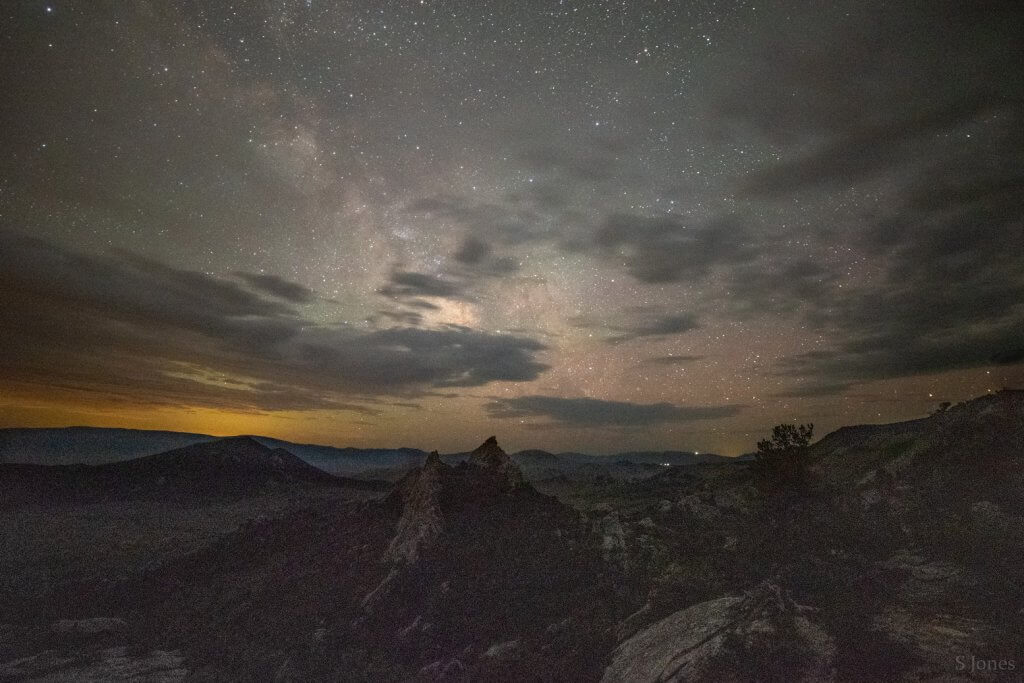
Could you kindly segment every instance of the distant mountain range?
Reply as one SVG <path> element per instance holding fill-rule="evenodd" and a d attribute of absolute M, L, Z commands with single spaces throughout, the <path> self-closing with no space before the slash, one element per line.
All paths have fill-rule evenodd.
<path fill-rule="evenodd" d="M 218 437 L 201 434 L 165 431 L 85 427 L 67 427 L 63 428 L 14 428 L 0 429 L 0 463 L 11 463 L 49 465 L 98 464 L 127 460 L 163 452 L 202 442 L 214 440 Z"/>
<path fill-rule="evenodd" d="M 145 498 L 172 501 L 183 498 L 210 497 L 226 499 L 283 491 L 291 487 L 335 487 L 346 486 L 368 489 L 387 488 L 385 484 L 337 477 L 311 465 L 284 449 L 267 447 L 250 437 L 230 437 L 196 443 L 160 453 L 122 461 L 90 465 L 83 464 L 49 465 L 10 463 L 0 464 L 0 480 L 6 493 L 1 505 L 16 505 L 30 503 L 106 502 Z"/>
<path fill-rule="evenodd" d="M 0 463 L 11 463 L 43 465 L 101 464 L 127 461 L 197 444 L 217 441 L 218 437 L 193 433 L 85 427 L 62 428 L 22 428 L 0 429 Z M 573 452 L 553 453 L 541 450 L 524 450 L 511 455 L 530 480 L 562 475 L 603 474 L 619 477 L 642 476 L 656 472 L 658 466 L 681 466 L 726 461 L 732 458 L 712 454 L 677 451 L 635 451 L 603 456 Z M 427 452 L 416 448 L 366 449 L 294 443 L 263 436 L 250 436 L 252 441 L 269 449 L 280 449 L 325 472 L 336 475 L 396 480 L 409 470 L 420 465 L 426 460 Z M 456 464 L 468 458 L 468 452 L 442 455 L 442 460 L 449 464 Z"/>

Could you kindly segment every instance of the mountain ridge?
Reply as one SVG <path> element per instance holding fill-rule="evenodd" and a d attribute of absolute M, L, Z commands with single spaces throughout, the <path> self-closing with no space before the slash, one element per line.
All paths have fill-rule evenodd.
<path fill-rule="evenodd" d="M 0 478 L 7 493 L 3 502 L 6 506 L 57 501 L 103 502 L 150 498 L 173 500 L 175 496 L 218 498 L 236 498 L 298 486 L 331 487 L 349 486 L 370 490 L 380 490 L 383 484 L 337 477 L 312 466 L 286 450 L 269 448 L 250 437 L 228 437 L 223 439 L 201 442 L 129 460 L 96 464 L 47 465 L 8 463 L 0 464 Z"/>
<path fill-rule="evenodd" d="M 97 464 L 127 461 L 198 443 L 204 443 L 226 438 L 248 437 L 269 448 L 282 448 L 313 466 L 331 474 L 369 480 L 398 480 L 408 471 L 423 464 L 429 453 L 414 447 L 374 448 L 340 447 L 284 441 L 276 438 L 250 434 L 237 437 L 219 437 L 194 433 L 96 427 L 0 428 L 0 463 L 48 465 Z M 607 455 L 595 455 L 573 452 L 553 453 L 537 449 L 527 449 L 510 454 L 510 458 L 520 466 L 526 478 L 534 481 L 558 476 L 583 477 L 613 476 L 619 478 L 649 476 L 657 472 L 656 466 L 683 466 L 708 462 L 729 462 L 730 457 L 679 451 L 631 451 Z M 454 464 L 470 457 L 469 451 L 440 454 L 443 461 Z"/>

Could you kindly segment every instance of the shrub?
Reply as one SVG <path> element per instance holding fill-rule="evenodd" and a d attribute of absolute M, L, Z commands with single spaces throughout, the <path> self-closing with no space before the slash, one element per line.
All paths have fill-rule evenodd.
<path fill-rule="evenodd" d="M 785 485 L 802 486 L 806 483 L 807 472 L 806 451 L 813 435 L 813 423 L 804 425 L 780 424 L 774 427 L 770 438 L 759 441 L 757 445 L 758 450 L 755 455 L 754 470 L 765 477 Z"/>

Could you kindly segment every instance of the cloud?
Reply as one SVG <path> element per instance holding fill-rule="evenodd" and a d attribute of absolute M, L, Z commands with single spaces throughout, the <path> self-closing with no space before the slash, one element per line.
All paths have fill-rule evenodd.
<path fill-rule="evenodd" d="M 801 384 L 791 389 L 773 393 L 771 396 L 781 398 L 803 398 L 840 395 L 845 392 L 856 383 L 851 382 L 821 383 L 812 382 L 805 384 Z"/>
<path fill-rule="evenodd" d="M 462 294 L 462 284 L 425 273 L 402 271 L 394 271 L 389 278 L 388 284 L 378 290 L 380 294 L 394 298 L 425 297 L 452 298 L 459 298 Z"/>
<path fill-rule="evenodd" d="M 966 100 L 950 103 L 948 108 L 919 112 L 907 117 L 880 124 L 873 123 L 854 127 L 837 135 L 831 140 L 810 152 L 753 172 L 744 178 L 740 185 L 741 193 L 752 196 L 777 197 L 814 187 L 847 187 L 874 174 L 904 165 L 907 161 L 913 143 L 932 136 L 949 134 L 989 112 L 977 101 Z"/>
<path fill-rule="evenodd" d="M 682 334 L 701 328 L 696 315 L 688 312 L 655 314 L 649 309 L 642 307 L 626 308 L 616 314 L 607 316 L 612 319 L 596 319 L 590 316 L 577 316 L 569 319 L 569 323 L 578 328 L 598 330 L 613 333 L 604 340 L 611 345 L 642 338 L 659 337 Z"/>
<path fill-rule="evenodd" d="M 544 215 L 522 202 L 513 201 L 501 202 L 481 202 L 469 197 L 451 194 L 443 194 L 415 199 L 405 206 L 406 213 L 454 223 L 475 239 L 486 240 L 512 245 L 549 237 Z"/>
<path fill-rule="evenodd" d="M 608 342 L 614 344 L 641 338 L 667 336 L 681 334 L 700 328 L 696 315 L 689 313 L 680 314 L 663 315 L 655 318 L 641 321 L 630 327 L 613 327 L 620 333 L 606 339 Z"/>
<path fill-rule="evenodd" d="M 806 317 L 835 340 L 831 347 L 790 358 L 784 368 L 826 383 L 907 376 L 990 365 L 1015 357 L 1012 351 L 1024 345 L 1024 251 L 1024 223 L 1019 216 L 1019 196 L 1008 190 L 1010 174 L 974 173 L 975 180 L 988 177 L 997 191 L 948 192 L 923 190 L 917 181 L 901 196 L 905 204 L 892 207 L 890 215 L 882 215 L 859 236 L 861 248 L 878 260 L 879 274 L 865 282 L 854 281 L 842 289 L 832 289 L 827 297 L 817 297 L 809 308 Z"/>
<path fill-rule="evenodd" d="M 766 313 L 776 315 L 792 313 L 802 310 L 815 311 L 822 307 L 827 307 L 837 296 L 840 277 L 810 258 L 800 257 L 793 259 L 785 256 L 761 259 L 755 263 L 736 267 L 727 273 L 729 299 L 728 303 L 733 310 L 741 315 Z"/>
<path fill-rule="evenodd" d="M 690 313 L 681 314 L 662 316 L 652 321 L 639 325 L 630 331 L 633 338 L 639 337 L 671 335 L 683 333 L 699 328 L 696 316 Z"/>
<path fill-rule="evenodd" d="M 376 324 L 382 320 L 388 321 L 389 323 L 415 327 L 422 325 L 424 321 L 424 316 L 418 312 L 405 310 L 394 311 L 390 310 L 378 310 L 376 314 L 367 318 L 367 322 L 371 324 Z"/>
<path fill-rule="evenodd" d="M 717 266 L 744 263 L 754 258 L 756 254 L 748 242 L 749 238 L 742 224 L 732 217 L 723 218 L 701 224 L 694 225 L 680 216 L 672 214 L 652 217 L 629 214 L 612 214 L 606 218 L 593 237 L 592 247 L 618 260 L 623 260 L 632 276 L 645 283 L 694 282 L 706 276 Z"/>
<path fill-rule="evenodd" d="M 991 359 L 993 363 L 1000 365 L 1007 365 L 1024 363 L 1024 348 L 1011 348 L 997 352 Z"/>
<path fill-rule="evenodd" d="M 122 252 L 102 255 L 78 254 L 40 240 L 0 230 L 0 295 L 6 304 L 0 310 L 0 381 L 9 392 L 82 392 L 137 402 L 252 410 L 305 409 L 323 407 L 359 410 L 359 405 L 380 397 L 418 395 L 438 388 L 479 386 L 498 381 L 530 381 L 548 369 L 536 356 L 547 347 L 527 337 L 489 333 L 467 328 L 368 330 L 347 325 L 324 325 L 301 316 L 289 303 L 246 289 L 236 282 L 170 266 Z"/>
<path fill-rule="evenodd" d="M 316 296 L 313 291 L 299 284 L 285 280 L 277 276 L 273 275 L 239 272 L 235 274 L 257 290 L 292 303 L 303 304 L 315 300 Z"/>
<path fill-rule="evenodd" d="M 459 262 L 468 265 L 477 265 L 490 255 L 492 250 L 490 245 L 481 239 L 470 236 L 463 241 L 458 251 L 454 254 L 453 258 Z"/>
<path fill-rule="evenodd" d="M 654 357 L 645 360 L 643 363 L 657 365 L 680 365 L 699 361 L 705 359 L 707 356 L 699 355 L 670 355 L 666 356 Z"/>
<path fill-rule="evenodd" d="M 497 398 L 484 406 L 490 416 L 497 418 L 547 418 L 560 425 L 571 426 L 600 426 L 625 427 L 719 419 L 738 415 L 744 406 L 721 406 L 684 407 L 666 403 L 645 404 L 603 400 L 590 398 L 563 398 L 551 396 L 531 395 L 514 398 Z"/>
<path fill-rule="evenodd" d="M 379 394 L 411 387 L 464 387 L 481 386 L 494 381 L 529 381 L 537 378 L 548 367 L 535 359 L 535 354 L 546 349 L 543 344 L 523 337 L 486 333 L 459 326 L 451 326 L 440 330 L 393 328 L 369 332 L 318 330 L 304 338 L 301 363 L 312 371 L 341 379 L 354 387 L 373 387 Z"/>
<path fill-rule="evenodd" d="M 825 395 L 842 391 L 856 383 L 1017 362 L 1024 340 L 1024 228 L 1020 210 L 1024 190 L 1024 74 L 1017 63 L 1024 41 L 1016 28 L 1024 17 L 1021 3 L 913 3 L 896 7 L 846 5 L 815 15 L 816 28 L 803 23 L 766 32 L 770 39 L 738 58 L 753 67 L 722 83 L 712 114 L 722 133 L 763 140 L 775 150 L 764 164 L 738 176 L 734 185 L 743 201 L 792 219 L 791 206 L 801 206 L 802 225 L 778 229 L 793 237 L 761 245 L 762 257 L 724 269 L 727 292 L 718 303 L 740 316 L 760 313 L 784 317 L 821 336 L 815 350 L 786 357 L 776 369 L 799 383 L 788 395 Z"/>
<path fill-rule="evenodd" d="M 777 159 L 743 177 L 740 191 L 747 196 L 781 198 L 805 189 L 842 190 L 860 182 L 906 169 L 912 177 L 921 161 L 971 145 L 980 129 L 1001 118 L 1020 121 L 1022 78 L 1018 56 L 1024 44 L 1016 28 L 1024 18 L 1020 2 L 942 3 L 913 2 L 890 7 L 841 3 L 807 20 L 765 29 L 766 40 L 751 45 L 740 58 L 746 68 L 736 70 L 736 78 L 723 79 L 711 116 L 734 134 L 757 134 L 778 148 Z"/>
<path fill-rule="evenodd" d="M 492 246 L 484 240 L 473 236 L 469 236 L 464 239 L 459 248 L 453 255 L 453 259 L 459 264 L 458 273 L 464 277 L 471 279 L 475 277 L 499 277 L 509 275 L 519 270 L 519 264 L 509 257 L 494 256 Z"/>
<path fill-rule="evenodd" d="M 929 247 L 919 244 L 908 248 L 910 253 L 896 254 L 892 268 L 883 280 L 843 294 L 811 313 L 835 342 L 829 347 L 795 356 L 783 362 L 783 370 L 827 384 L 928 374 L 1015 361 L 1014 349 L 1020 349 L 1024 336 L 1024 270 L 1007 270 L 1006 263 L 977 261 L 978 255 L 965 253 L 919 262 L 913 254 Z M 1004 249 L 1014 249 L 1011 244 L 1024 237 L 1024 233 L 1004 232 Z"/>

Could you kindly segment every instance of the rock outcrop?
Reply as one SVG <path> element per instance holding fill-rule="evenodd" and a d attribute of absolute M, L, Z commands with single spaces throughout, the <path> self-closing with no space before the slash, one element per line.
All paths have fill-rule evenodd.
<path fill-rule="evenodd" d="M 442 468 L 446 467 L 441 461 L 437 451 L 433 451 L 420 469 L 411 473 L 400 484 L 396 492 L 402 497 L 403 511 L 396 528 L 396 532 L 384 555 L 384 561 L 414 563 L 418 557 L 421 547 L 429 546 L 442 531 L 442 518 L 439 500 L 439 494 L 442 488 Z"/>
<path fill-rule="evenodd" d="M 395 534 L 384 555 L 384 561 L 410 564 L 415 563 L 422 549 L 430 546 L 441 533 L 444 525 L 443 504 L 456 504 L 461 500 L 487 497 L 511 490 L 523 484 L 522 473 L 497 443 L 496 437 L 491 436 L 470 454 L 467 463 L 454 467 L 444 464 L 437 451 L 431 453 L 422 467 L 411 472 L 399 482 L 393 495 L 399 499 L 402 511 Z"/>
<path fill-rule="evenodd" d="M 521 470 L 498 444 L 495 436 L 491 436 L 486 440 L 480 446 L 470 453 L 468 460 L 469 465 L 491 471 L 500 473 L 510 487 L 521 485 L 524 480 Z"/>
<path fill-rule="evenodd" d="M 371 611 L 377 601 L 390 592 L 392 584 L 398 577 L 401 568 L 416 565 L 424 551 L 432 547 L 445 531 L 447 513 L 458 514 L 458 510 L 467 505 L 487 504 L 516 491 L 522 492 L 524 481 L 521 471 L 497 443 L 496 437 L 491 436 L 471 453 L 467 461 L 456 466 L 447 465 L 441 459 L 437 451 L 430 453 L 423 465 L 407 474 L 396 486 L 390 498 L 390 503 L 400 505 L 401 515 L 395 528 L 395 533 L 382 556 L 382 561 L 393 566 L 382 581 L 363 598 L 363 608 Z"/>
<path fill-rule="evenodd" d="M 604 674 L 603 683 L 675 682 L 713 680 L 760 680 L 767 675 L 792 681 L 828 681 L 834 678 L 835 647 L 830 636 L 805 616 L 809 609 L 797 605 L 776 585 L 766 582 L 743 596 L 728 596 L 700 603 L 675 613 L 638 633 L 618 646 L 613 654 L 613 661 Z"/>

